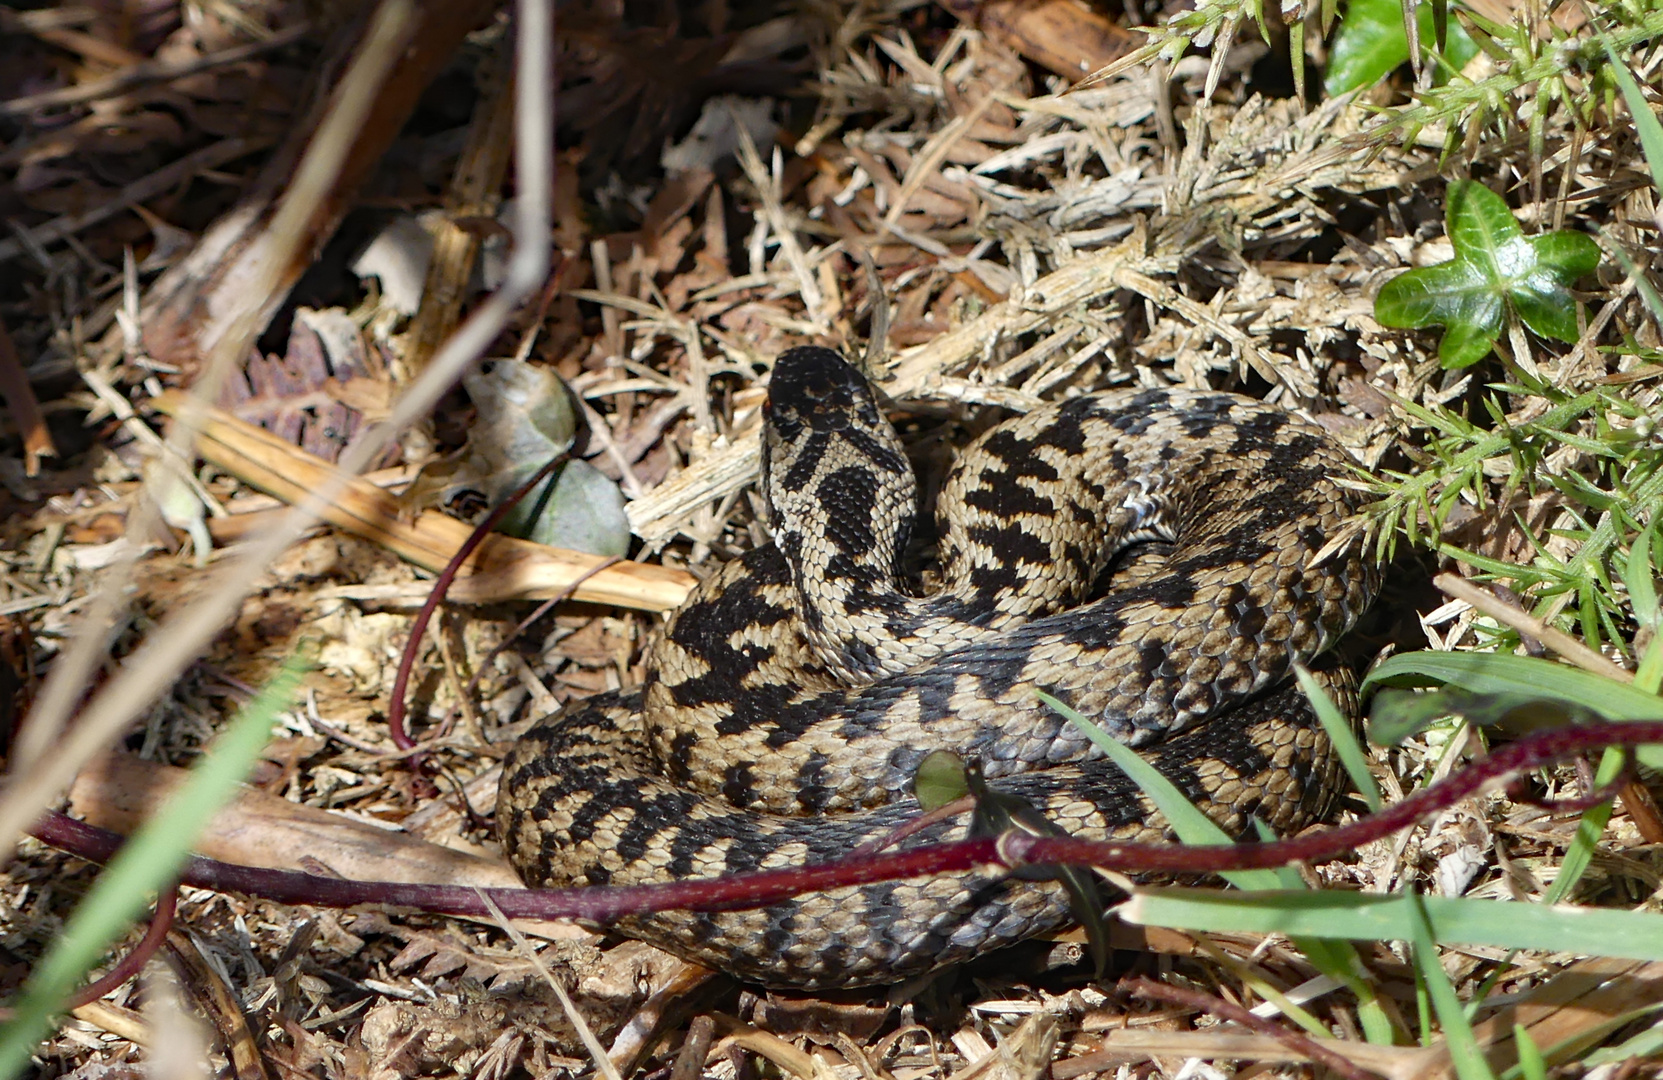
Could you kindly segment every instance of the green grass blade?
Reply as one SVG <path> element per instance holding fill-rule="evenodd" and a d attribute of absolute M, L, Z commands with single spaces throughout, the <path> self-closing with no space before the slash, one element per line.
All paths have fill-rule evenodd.
<path fill-rule="evenodd" d="M 1643 625 L 1655 627 L 1658 622 L 1659 606 L 1654 580 L 1654 568 L 1651 551 L 1654 528 L 1645 528 L 1640 531 L 1631 545 L 1630 555 L 1624 564 L 1621 576 L 1631 602 L 1636 620 Z"/>
<path fill-rule="evenodd" d="M 1519 1059 L 1516 1070 L 1521 1080 L 1547 1080 L 1547 1064 L 1542 1052 L 1523 1024 L 1515 1023 L 1513 1027 L 1513 1036 Z M 1514 1070 L 1510 1070 L 1507 1075 L 1511 1075 Z"/>
<path fill-rule="evenodd" d="M 1607 801 L 1585 811 L 1581 817 L 1577 830 L 1561 862 L 1555 879 L 1544 895 L 1545 904 L 1558 904 L 1567 896 L 1591 863 L 1596 846 L 1606 827 L 1613 811 L 1613 802 Z M 1601 759 L 1594 781 L 1595 788 L 1614 783 L 1621 771 L 1627 756 L 1621 749 L 1607 748 Z"/>
<path fill-rule="evenodd" d="M 1295 676 L 1328 736 L 1354 788 L 1363 798 L 1370 811 L 1380 811 L 1382 804 L 1381 794 L 1368 765 L 1367 755 L 1356 734 L 1354 727 L 1311 674 L 1303 665 L 1295 665 Z"/>
<path fill-rule="evenodd" d="M 1634 685 L 1643 691 L 1655 692 L 1663 681 L 1663 633 L 1658 633 L 1652 638 L 1640 660 L 1634 676 Z"/>
<path fill-rule="evenodd" d="M 1630 71 L 1614 50 L 1609 39 L 1601 35 L 1601 41 L 1610 63 L 1610 71 L 1620 88 L 1640 138 L 1643 152 L 1651 171 L 1657 196 L 1663 197 L 1663 125 L 1652 111 L 1642 91 Z"/>
<path fill-rule="evenodd" d="M 1493 1073 L 1479 1048 L 1468 1019 L 1454 987 L 1440 962 L 1440 953 L 1425 909 L 1418 893 L 1400 897 L 1409 916 L 1408 922 L 1415 966 L 1443 1030 L 1451 1061 L 1460 1080 L 1494 1080 Z"/>
<path fill-rule="evenodd" d="M 1647 308 L 1659 322 L 1663 322 L 1663 299 L 1653 286 L 1649 278 L 1634 261 L 1616 239 L 1602 230 L 1602 234 L 1607 240 L 1607 246 L 1635 284 Z"/>
<path fill-rule="evenodd" d="M 1118 912 L 1128 922 L 1210 932 L 1275 933 L 1356 940 L 1414 940 L 1413 921 L 1422 907 L 1410 908 L 1405 896 L 1328 891 L 1290 890 L 1256 893 L 1249 899 L 1222 890 L 1178 887 L 1143 889 Z M 1663 960 L 1663 915 L 1642 911 L 1425 896 L 1420 899 L 1436 940 L 1444 943 L 1649 960 Z"/>
<path fill-rule="evenodd" d="M 1162 812 L 1184 843 L 1202 845 L 1231 843 L 1229 836 L 1190 802 L 1182 792 L 1139 755 L 1110 736 L 1102 728 L 1052 696 L 1040 692 L 1040 699 L 1083 731 L 1105 754 L 1133 779 Z M 1392 1023 L 1354 948 L 1346 941 L 1289 935 L 1291 939 L 1319 971 L 1345 984 L 1359 1000 L 1358 1015 L 1368 1041 L 1377 1045 L 1392 1045 L 1396 1039 Z M 1303 881 L 1294 867 L 1232 872 L 1220 875 L 1243 891 L 1290 889 L 1303 889 Z M 1340 727 L 1350 728 L 1334 709 Z"/>
<path fill-rule="evenodd" d="M 1547 660 L 1504 654 L 1421 651 L 1390 657 L 1375 668 L 1364 680 L 1364 692 L 1376 685 L 1409 685 L 1452 684 L 1475 693 L 1526 695 L 1574 704 L 1615 720 L 1663 719 L 1663 699 L 1638 687 Z M 1635 748 L 1635 757 L 1649 767 L 1663 769 L 1663 747 L 1644 746 Z"/>
<path fill-rule="evenodd" d="M 1616 720 L 1651 719 L 1663 717 L 1663 698 L 1591 673 L 1548 660 L 1504 654 L 1420 651 L 1399 654 L 1382 661 L 1363 681 L 1364 692 L 1380 684 L 1428 685 L 1449 682 L 1476 693 L 1514 693 L 1566 701 L 1584 706 Z"/>
<path fill-rule="evenodd" d="M 1184 843 L 1195 845 L 1229 845 L 1235 841 L 1203 813 L 1167 778 L 1133 750 L 1121 743 L 1080 713 L 1044 692 L 1038 692 L 1040 700 L 1066 718 L 1088 736 L 1094 744 L 1134 781 L 1156 806 Z M 1221 876 L 1241 889 L 1275 889 L 1288 884 L 1275 870 L 1227 872 Z"/>
<path fill-rule="evenodd" d="M 1198 845 L 1229 845 L 1233 839 L 1190 802 L 1182 792 L 1140 755 L 1111 736 L 1098 725 L 1061 701 L 1043 692 L 1038 692 L 1039 699 L 1079 729 L 1120 768 L 1140 786 L 1167 819 L 1183 842 Z"/>
<path fill-rule="evenodd" d="M 1663 1023 L 1659 1023 L 1630 1038 L 1617 1046 L 1598 1049 L 1593 1051 L 1583 1058 L 1581 1064 L 1591 1069 L 1604 1065 L 1611 1065 L 1632 1059 L 1655 1060 L 1663 1059 Z M 1663 1004 L 1652 1004 L 1623 1015 L 1617 1019 L 1620 1024 L 1625 1025 L 1647 1013 L 1663 1009 Z"/>
<path fill-rule="evenodd" d="M 1343 980 L 1358 998 L 1357 1015 L 1366 1041 L 1372 1045 L 1389 1046 L 1398 1043 L 1397 1033 L 1391 1018 L 1373 984 L 1365 973 L 1351 978 L 1335 975 Z M 1356 959 L 1355 949 L 1347 942 L 1329 942 L 1318 939 L 1299 938 L 1300 943 L 1309 940 L 1321 941 L 1325 944 L 1344 948 L 1347 955 Z M 1307 950 L 1306 955 L 1311 958 L 1314 964 L 1318 962 Z M 1361 962 L 1358 958 L 1355 967 L 1361 971 Z"/>
<path fill-rule="evenodd" d="M 148 905 L 154 892 L 170 884 L 206 822 L 232 797 L 266 745 L 275 716 L 292 702 L 308 662 L 292 656 L 272 681 L 242 709 L 199 762 L 171 800 L 111 860 L 25 984 L 11 1020 L 0 1029 L 0 1078 L 14 1078 L 24 1070 L 35 1047 L 50 1033 L 52 1017 L 90 969 Z"/>

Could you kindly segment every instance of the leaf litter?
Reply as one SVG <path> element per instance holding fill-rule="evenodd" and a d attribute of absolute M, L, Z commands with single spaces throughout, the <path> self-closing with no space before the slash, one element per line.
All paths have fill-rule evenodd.
<path fill-rule="evenodd" d="M 626 28 L 604 6 L 563 13 L 554 276 L 489 356 L 565 380 L 589 434 L 579 464 L 623 494 L 638 559 L 701 572 L 767 539 L 750 484 L 768 359 L 809 336 L 873 358 L 925 477 L 939 475 L 953 446 L 1009 409 L 1099 386 L 1175 383 L 1243 389 L 1308 411 L 1372 469 L 1425 458 L 1429 427 L 1408 405 L 1440 410 L 1475 393 L 1471 376 L 1439 366 L 1435 337 L 1392 332 L 1375 321 L 1372 296 L 1443 231 L 1439 162 L 1454 124 L 1403 139 L 1344 101 L 1302 107 L 1269 86 L 1267 48 L 1250 33 L 1157 71 L 1133 67 L 1074 94 L 1051 71 L 1079 76 L 1116 58 L 1122 33 L 1039 4 L 1063 29 L 983 12 L 978 33 L 937 8 L 862 3 L 792 13 L 716 6 Z M 0 605 L 19 709 L 89 599 L 144 493 L 146 404 L 196 370 L 193 354 L 162 347 L 153 318 L 139 350 L 118 326 L 136 289 L 147 317 L 171 297 L 234 295 L 215 275 L 235 250 L 210 244 L 273 147 L 304 126 L 323 68 L 302 41 L 351 48 L 338 26 L 303 27 L 285 9 L 208 5 L 201 20 L 164 8 L 123 26 L 92 8 L 5 14 L 28 48 L 6 74 L 6 164 L 16 172 L 0 317 L 58 443 L 58 456 L 0 460 L 8 530 Z M 390 672 L 426 582 L 373 542 L 318 532 L 272 566 L 224 634 L 127 742 L 141 762 L 187 762 L 225 714 L 304 634 L 325 638 L 329 657 L 253 781 L 274 797 L 488 855 L 492 837 L 470 811 L 490 807 L 497 744 L 554 703 L 637 682 L 651 617 L 573 604 L 547 618 L 481 671 L 519 612 L 507 603 L 456 609 L 422 647 L 415 723 L 446 768 L 437 793 L 401 765 L 380 724 Z M 562 941 L 551 959 L 594 1026 L 659 1070 L 682 1048 L 683 1011 L 732 1011 L 683 1075 L 749 1074 L 759 1056 L 800 1075 L 960 1076 L 1110 1073 L 1220 1054 L 1296 1069 L 1272 1044 L 1092 980 L 1079 938 L 1065 936 L 894 997 L 752 995 L 679 985 L 676 966 L 637 947 Z M 247 1019 L 268 1073 L 508 1076 L 590 1068 L 564 1020 L 496 930 L 413 915 L 311 913 L 245 898 L 188 894 L 182 922 Z M 497 20 L 450 55 L 408 124 L 385 133 L 382 167 L 349 194 L 356 213 L 339 223 L 223 399 L 228 410 L 324 461 L 383 412 L 405 364 L 407 323 L 347 274 L 363 244 L 398 214 L 442 209 L 505 30 Z M 1561 110 L 1540 127 L 1541 161 L 1521 139 L 1479 141 L 1461 163 L 1531 234 L 1647 222 L 1654 208 L 1626 172 L 1635 137 L 1609 118 L 1576 124 Z M 1493 796 L 1440 839 L 1418 833 L 1320 873 L 1364 889 L 1439 879 L 1472 895 L 1540 895 L 1576 826 L 1571 819 Z M 1656 328 L 1613 277 L 1587 282 L 1588 326 L 1551 325 L 1572 347 L 1500 339 L 1519 366 L 1567 385 L 1620 376 L 1640 414 L 1654 407 Z M 1573 558 L 1563 490 L 1518 491 L 1489 463 L 1436 523 L 1494 559 Z M 1115 927 L 1116 949 L 1149 948 L 1181 976 L 1261 1006 L 1242 969 L 1290 993 L 1317 978 L 1308 961 L 1278 940 Z M 482 431 L 537 429 L 532 411 L 502 410 L 470 433 L 483 393 L 450 399 L 372 478 L 395 486 L 450 453 L 488 501 L 512 484 Z M 31 843 L 3 879 L 5 969 L 21 978 L 88 872 Z M 113 1019 L 139 1001 L 127 988 L 41 1049 L 48 1073 L 93 1075 L 140 1059 Z M 193 595 L 189 552 L 150 551 L 109 639 L 117 657 Z M 1657 895 L 1656 858 L 1620 815 L 1577 896 L 1637 904 Z M 206 528 L 223 546 L 273 504 L 229 472 L 205 467 Z M 1445 958 L 1453 976 L 1527 999 L 1552 957 L 1498 960 L 1466 950 Z M 1434 727 L 1376 762 L 1389 793 L 1442 766 L 1464 736 Z M 1497 630 L 1436 600 L 1420 604 L 1413 631 L 1454 647 Z M 1395 1009 L 1413 1011 L 1414 974 L 1392 946 L 1363 946 L 1364 962 Z M 1309 1001 L 1331 1030 L 1355 1039 L 1359 1019 L 1346 996 Z M 1547 454 L 1556 476 L 1584 468 L 1588 450 L 1566 441 Z M 130 421 L 88 387 L 84 370 L 141 409 Z M 494 216 L 457 223 L 490 248 L 502 238 Z M 1384 1070 L 1446 1066 L 1405 1053 L 1370 1060 Z M 148 62 L 198 65 L 190 73 L 121 78 Z M 1638 347 L 1608 371 L 1598 349 L 1628 338 Z M 662 1019 L 670 1036 L 660 1045 L 631 1020 Z M 327 870 L 335 851 L 323 840 L 309 856 Z"/>

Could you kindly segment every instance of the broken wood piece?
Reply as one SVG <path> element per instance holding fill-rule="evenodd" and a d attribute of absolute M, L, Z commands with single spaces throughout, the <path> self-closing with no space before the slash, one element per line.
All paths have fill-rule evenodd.
<path fill-rule="evenodd" d="M 151 1031 L 143 1017 L 135 1010 L 101 1000 L 86 1003 L 69 1011 L 77 1019 L 141 1046 L 149 1046 L 151 1042 Z"/>
<path fill-rule="evenodd" d="M 265 1066 L 265 1059 L 254 1037 L 240 996 L 230 984 L 222 966 L 208 960 L 201 944 L 195 937 L 177 928 L 168 932 L 166 940 L 169 952 L 191 997 L 216 1031 L 231 1063 L 231 1075 L 237 1080 L 271 1080 L 271 1074 Z M 166 1039 L 167 1029 L 164 1021 L 158 1034 Z M 147 988 L 147 995 L 154 992 L 152 988 Z"/>
<path fill-rule="evenodd" d="M 1271 1064 L 1301 1063 L 1309 1060 L 1275 1038 L 1226 1028 L 1194 1031 L 1148 1031 L 1121 1028 L 1104 1034 L 1102 1050 L 1052 1063 L 1049 1075 L 1056 1080 L 1066 1080 L 1111 1071 L 1121 1064 L 1151 1061 L 1160 1058 L 1190 1058 L 1208 1061 L 1252 1062 Z M 1429 1052 L 1420 1048 L 1374 1045 L 1350 1040 L 1320 1039 L 1316 1041 L 1355 1064 L 1392 1080 L 1415 1080 Z"/>
<path fill-rule="evenodd" d="M 430 510 L 409 523 L 402 518 L 397 498 L 359 477 L 342 477 L 332 465 L 220 409 L 203 409 L 197 451 L 205 460 L 277 498 L 294 505 L 329 481 L 344 482 L 341 494 L 319 512 L 324 521 L 375 542 L 417 566 L 436 573 L 442 570 L 474 531 L 467 524 Z M 457 603 L 482 603 L 557 597 L 605 561 L 602 557 L 492 534 L 468 557 L 446 596 Z M 657 612 L 677 607 L 695 582 L 687 572 L 648 564 L 621 562 L 594 573 L 573 590 L 572 599 Z M 152 400 L 158 411 L 177 418 L 187 399 L 181 392 L 170 390 Z"/>

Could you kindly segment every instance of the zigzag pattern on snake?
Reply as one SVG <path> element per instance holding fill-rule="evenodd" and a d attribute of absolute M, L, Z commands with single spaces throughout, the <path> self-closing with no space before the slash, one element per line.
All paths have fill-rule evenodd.
<path fill-rule="evenodd" d="M 505 853 L 529 885 L 626 884 L 704 877 L 827 860 L 888 832 L 919 813 L 909 791 L 917 762 L 939 747 L 979 760 L 993 787 L 1027 799 L 1075 836 L 1159 840 L 1165 826 L 1134 786 L 1034 693 L 1050 692 L 1142 751 L 1225 829 L 1240 835 L 1255 817 L 1284 832 L 1324 814 L 1338 786 L 1338 765 L 1300 693 L 1287 685 L 1293 664 L 1313 662 L 1350 628 L 1371 600 L 1377 575 L 1354 544 L 1316 566 L 1316 557 L 1353 509 L 1339 478 L 1349 458 L 1319 426 L 1249 397 L 1183 389 L 1120 390 L 1076 397 L 994 426 L 960 454 L 938 498 L 940 587 L 925 597 L 910 594 L 900 564 L 915 511 L 915 481 L 900 444 L 864 376 L 829 349 L 796 348 L 776 361 L 765 420 L 764 487 L 776 540 L 728 564 L 693 591 L 650 650 L 643 689 L 588 699 L 542 721 L 519 740 L 505 763 L 497 814 Z M 1062 886 L 987 871 L 833 890 L 748 912 L 635 916 L 612 928 L 698 962 L 764 984 L 817 988 L 898 981 L 1065 925 L 1071 918 Z M 962 836 L 963 821 L 943 821 L 907 839 L 907 846 Z"/>

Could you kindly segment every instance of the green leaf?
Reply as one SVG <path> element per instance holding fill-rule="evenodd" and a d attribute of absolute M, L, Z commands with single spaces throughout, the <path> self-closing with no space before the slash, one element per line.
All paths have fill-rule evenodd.
<path fill-rule="evenodd" d="M 1562 230 L 1537 236 L 1528 242 L 1533 246 L 1538 263 L 1564 276 L 1567 281 L 1573 281 L 1592 273 L 1599 265 L 1602 254 L 1598 244 L 1588 235 L 1576 231 Z"/>
<path fill-rule="evenodd" d="M 1576 302 L 1569 286 L 1597 268 L 1601 255 L 1598 245 L 1586 235 L 1565 230 L 1526 238 L 1503 199 L 1479 183 L 1464 181 L 1448 185 L 1446 231 L 1456 254 L 1449 262 L 1407 271 L 1387 282 L 1376 297 L 1375 318 L 1384 326 L 1413 329 L 1441 324 L 1446 330 L 1438 355 L 1445 368 L 1465 367 L 1487 357 L 1504 328 L 1509 310 L 1537 335 L 1574 343 L 1579 333 Z"/>
<path fill-rule="evenodd" d="M 1391 657 L 1376 666 L 1363 681 L 1363 693 L 1379 685 L 1414 686 L 1448 683 L 1477 694 L 1515 695 L 1559 701 L 1616 720 L 1663 719 L 1663 699 L 1636 687 L 1545 659 L 1490 653 L 1420 651 Z M 1642 746 L 1633 749 L 1636 757 L 1650 768 L 1663 768 L 1663 747 Z"/>
<path fill-rule="evenodd" d="M 1601 252 L 1596 242 L 1584 234 L 1567 230 L 1539 236 L 1526 243 L 1533 245 L 1538 268 L 1514 283 L 1511 296 L 1513 305 L 1526 325 L 1537 335 L 1574 343 L 1580 335 L 1574 299 L 1568 301 L 1566 286 L 1593 272 L 1600 262 Z"/>
<path fill-rule="evenodd" d="M 400 500 L 410 512 L 430 506 L 448 504 L 467 493 L 482 495 L 486 503 L 497 506 L 525 484 L 547 463 L 569 453 L 582 426 L 581 401 L 554 371 L 519 360 L 494 360 L 477 366 L 462 378 L 477 411 L 465 448 L 457 454 L 427 463 Z M 566 462 L 503 516 L 495 528 L 501 533 L 547 545 L 618 557 L 628 552 L 631 534 L 622 494 L 616 483 L 585 461 Z"/>
<path fill-rule="evenodd" d="M 1331 98 L 1373 84 L 1409 60 L 1410 49 L 1400 0 L 1351 0 L 1334 36 L 1324 88 Z M 1449 69 L 1459 70 L 1478 53 L 1478 47 L 1457 23 L 1449 29 L 1445 54 Z M 1419 35 L 1424 46 L 1434 40 L 1436 27 L 1432 5 L 1422 3 L 1417 12 Z"/>
<path fill-rule="evenodd" d="M 1483 313 L 1483 319 L 1470 322 L 1457 322 L 1448 326 L 1439 349 L 1440 364 L 1448 370 L 1472 366 L 1489 355 L 1499 334 L 1501 319 L 1501 309 L 1499 303 L 1491 309 L 1487 308 Z"/>

